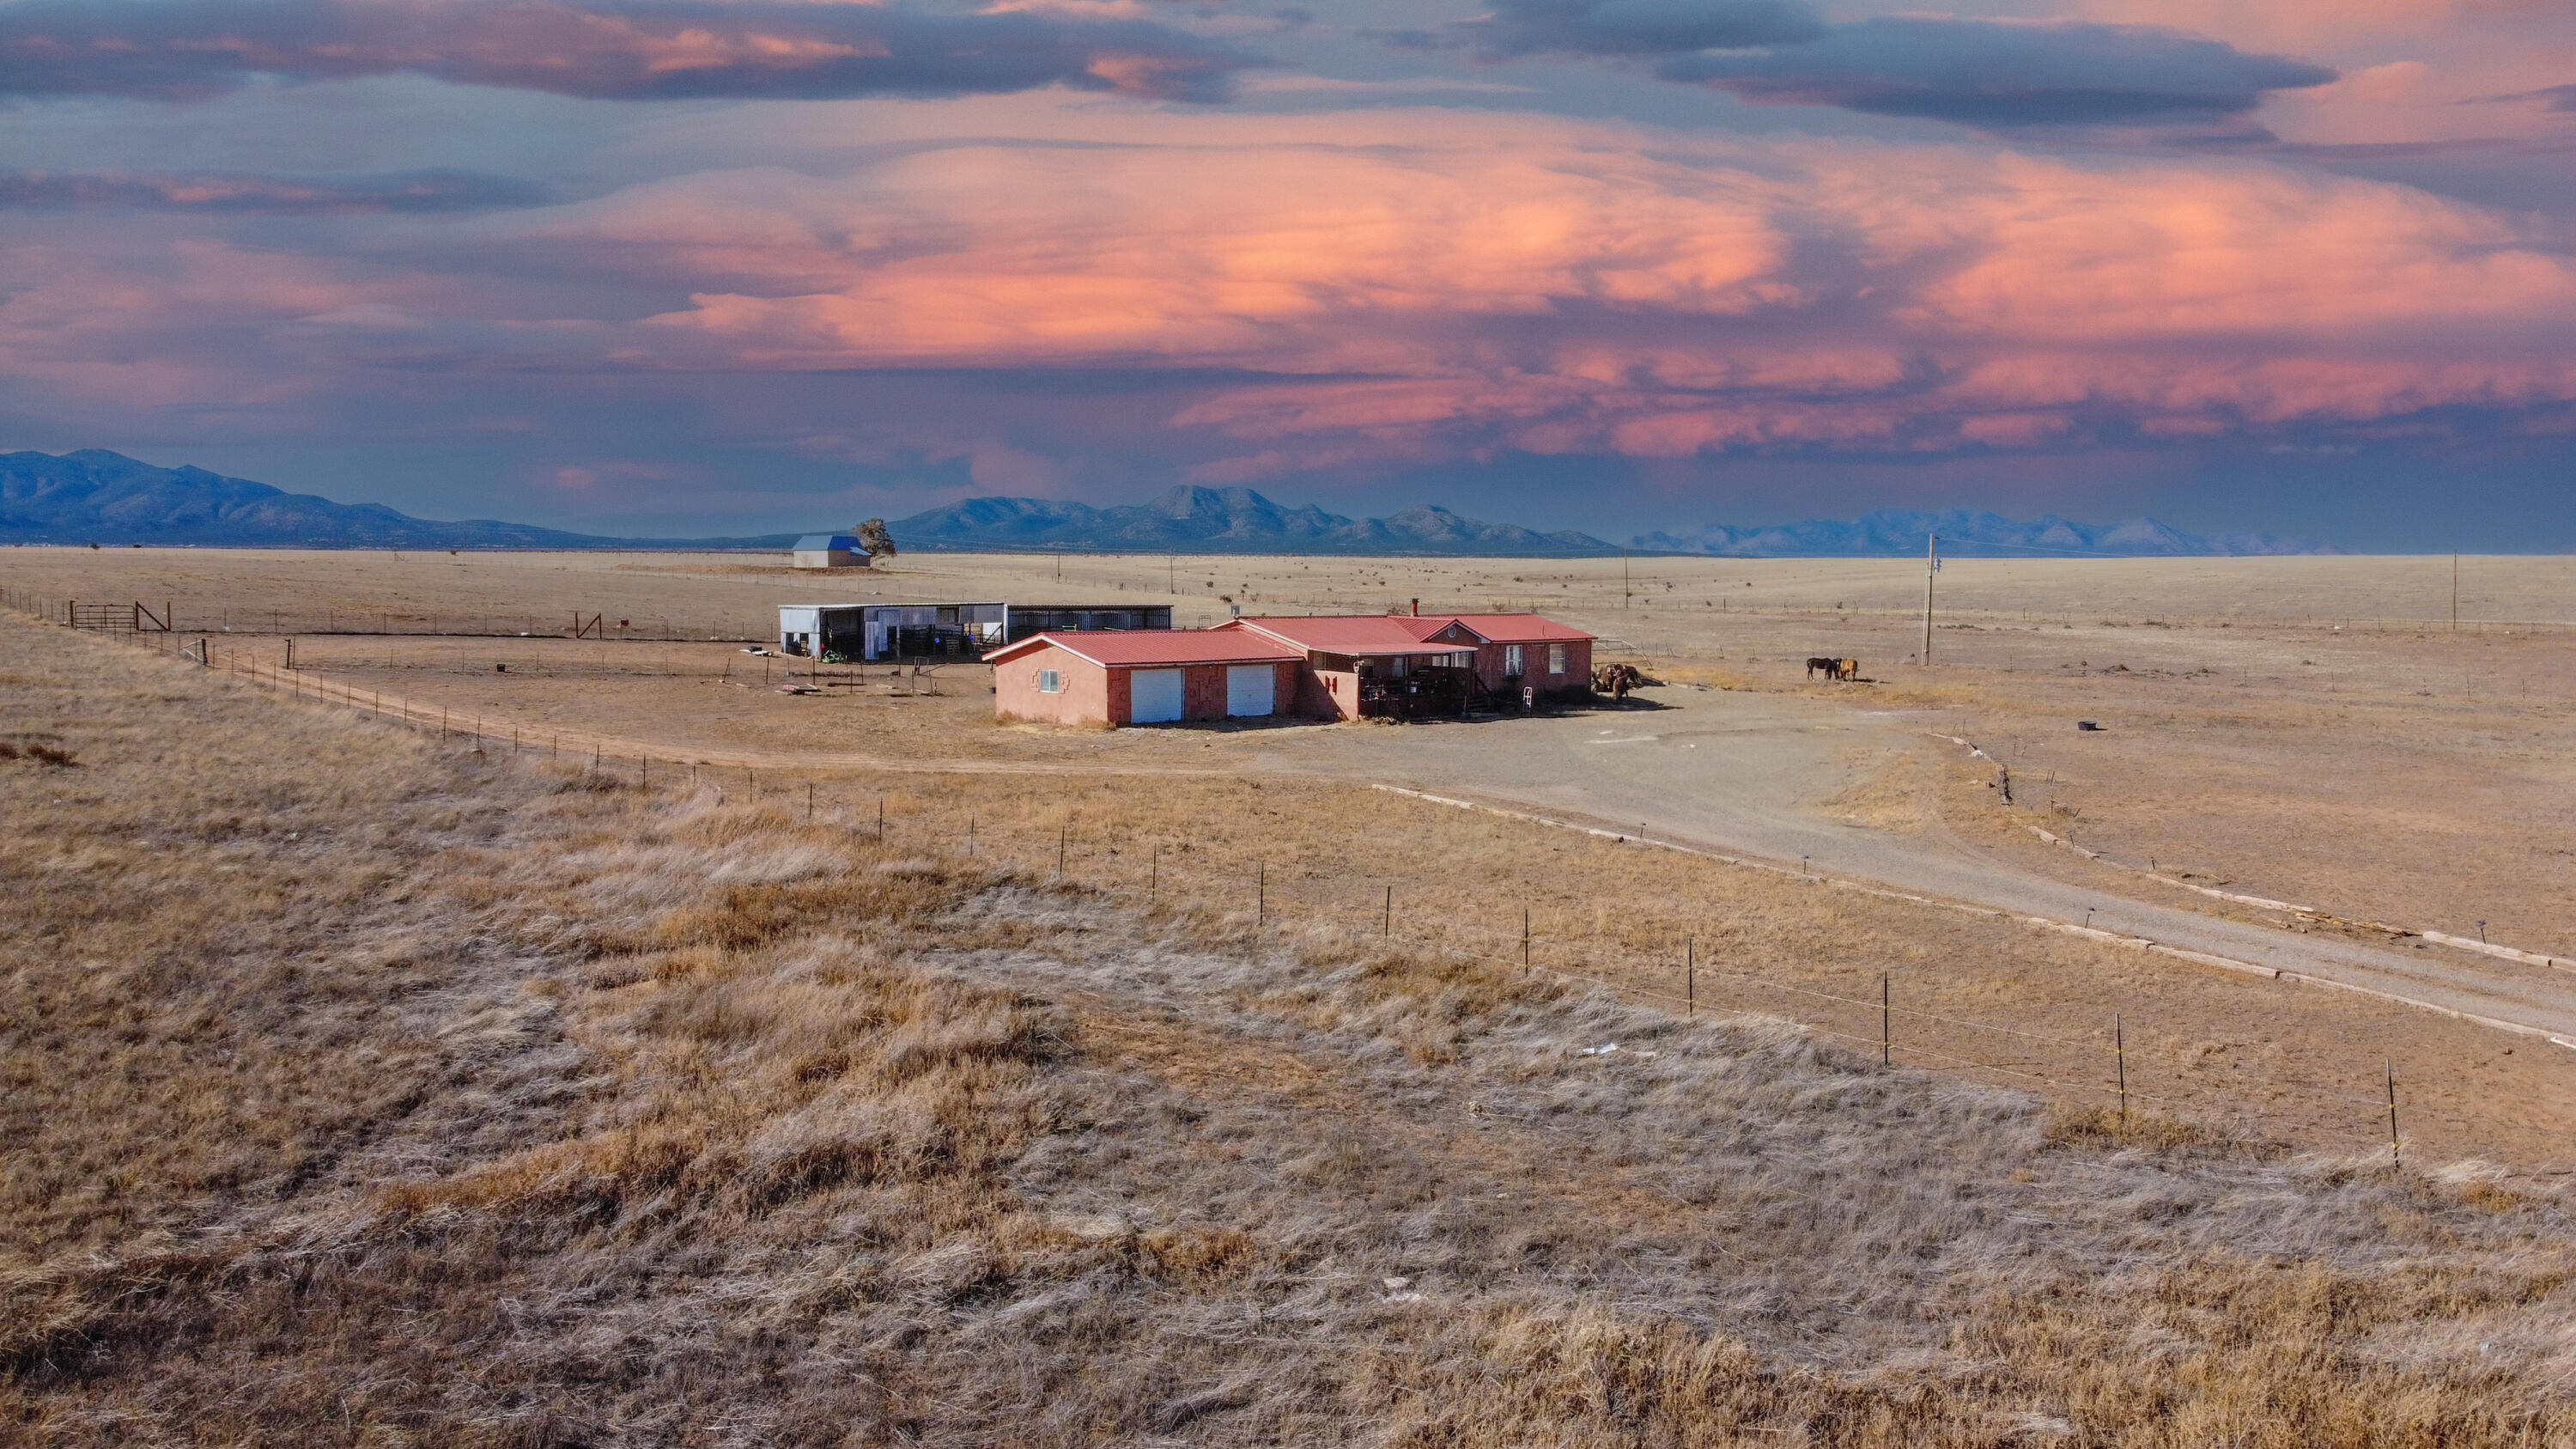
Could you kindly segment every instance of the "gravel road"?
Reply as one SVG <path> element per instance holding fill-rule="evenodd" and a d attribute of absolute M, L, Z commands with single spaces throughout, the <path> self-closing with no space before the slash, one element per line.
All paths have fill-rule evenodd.
<path fill-rule="evenodd" d="M 2387 947 L 2328 933 L 2277 929 L 2140 897 L 2165 889 L 2141 878 L 2133 896 L 2056 878 L 1961 840 L 1943 827 L 1891 832 L 1842 822 L 1821 803 L 1872 772 L 1893 750 L 1957 747 L 1931 739 L 1927 720 L 1798 697 L 1677 687 L 1645 691 L 1640 708 L 1539 720 L 1282 733 L 1255 757 L 1261 766 L 1405 786 L 1685 845 L 1745 855 L 1914 893 L 2104 930 L 2402 997 L 2406 1000 L 2576 1038 L 2576 975 L 2427 948 Z"/>

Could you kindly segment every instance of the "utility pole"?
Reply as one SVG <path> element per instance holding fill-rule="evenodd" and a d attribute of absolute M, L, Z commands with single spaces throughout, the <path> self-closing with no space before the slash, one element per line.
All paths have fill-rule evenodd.
<path fill-rule="evenodd" d="M 2458 598 L 2458 579 L 2459 557 L 2456 552 L 2452 555 L 2451 566 L 2451 615 L 2450 626 L 2451 632 L 2456 633 L 2459 619 Z"/>
<path fill-rule="evenodd" d="M 1927 534 L 1927 565 L 1921 661 L 1926 668 L 1932 663 L 1934 578 L 1938 566 L 1937 535 Z"/>
<path fill-rule="evenodd" d="M 1623 551 L 1623 609 L 1630 607 L 1633 594 L 1630 579 L 1630 556 Z"/>

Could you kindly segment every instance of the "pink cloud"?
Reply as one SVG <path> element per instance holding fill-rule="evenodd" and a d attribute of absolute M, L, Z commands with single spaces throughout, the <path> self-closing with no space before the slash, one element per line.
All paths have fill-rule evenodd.
<path fill-rule="evenodd" d="M 1407 136 L 1399 121 L 1361 142 L 1343 117 L 1323 141 L 1282 142 L 1280 119 L 1198 127 L 1205 141 L 1068 150 L 993 143 L 922 153 L 833 180 L 772 171 L 683 178 L 564 213 L 547 232 L 561 246 L 611 244 L 671 273 L 703 266 L 733 279 L 634 330 L 643 352 L 703 365 L 785 368 L 969 367 L 1237 369 L 1280 377 L 1206 388 L 1169 422 L 1262 443 L 1205 476 L 1250 477 L 1262 461 L 1328 455 L 1459 456 L 1493 446 L 1670 457 L 1708 448 L 1974 441 L 2003 448 L 2042 444 L 2076 426 L 2068 409 L 2128 415 L 2174 437 L 2208 419 L 2365 420 L 2455 403 L 2513 406 L 2576 396 L 2555 332 L 2576 301 L 2576 270 L 2501 217 L 2410 189 L 2247 162 L 2074 160 L 1983 148 L 1813 142 L 1724 147 L 1572 122 L 1513 121 L 1510 139 Z"/>
<path fill-rule="evenodd" d="M 2239 160 L 2044 157 L 2000 147 L 1710 137 L 1544 117 L 1389 111 L 1318 116 L 1172 116 L 1021 101 L 1002 114 L 1012 133 L 902 149 L 836 174 L 766 167 L 687 174 L 580 203 L 441 222 L 369 221 L 406 237 L 401 266 L 240 247 L 169 227 L 84 251 L 75 218 L 41 219 L 60 239 L 0 255 L 16 286 L 0 303 L 0 375 L 52 398 L 275 409 L 318 389 L 435 394 L 441 379 L 517 367 L 563 377 L 653 377 L 677 392 L 697 377 L 808 373 L 1121 375 L 1116 401 L 1022 380 L 995 414 L 924 408 L 831 418 L 838 454 L 963 459 L 979 481 L 1040 493 L 1082 487 L 1049 440 L 1081 435 L 1227 483 L 1307 470 L 1531 452 L 1683 459 L 1712 450 L 2052 449 L 2106 428 L 2177 439 L 2299 423 L 2385 426 L 2450 405 L 2517 410 L 2576 400 L 2563 320 L 2576 312 L 2576 267 L 2513 219 L 2409 189 Z M 573 316 L 601 296 L 654 298 L 644 317 Z"/>

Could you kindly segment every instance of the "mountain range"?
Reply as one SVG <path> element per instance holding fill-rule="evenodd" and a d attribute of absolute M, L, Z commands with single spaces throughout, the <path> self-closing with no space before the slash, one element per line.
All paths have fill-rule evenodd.
<path fill-rule="evenodd" d="M 1634 548 L 1641 552 L 1742 557 L 1877 557 L 1922 554 L 1929 536 L 1938 536 L 1940 553 L 1954 557 L 2020 557 L 2058 554 L 2136 557 L 2177 556 L 2270 556 L 2337 552 L 2317 544 L 2260 533 L 2197 536 L 2145 517 L 2117 524 L 2081 524 L 2050 515 L 2022 522 L 1991 513 L 1962 510 L 1930 512 L 1891 509 L 1872 512 L 1850 522 L 1816 520 L 1751 528 L 1712 524 L 1681 532 L 1658 531 L 1635 537 Z"/>
<path fill-rule="evenodd" d="M 488 548 L 557 549 L 614 546 L 621 541 L 492 520 L 437 521 L 418 519 L 378 504 L 343 504 L 189 466 L 166 470 L 108 450 L 85 449 L 58 456 L 29 451 L 0 454 L 0 542 L 396 548 Z"/>
<path fill-rule="evenodd" d="M 1111 506 L 1009 497 L 973 498 L 896 521 L 890 529 L 901 548 L 917 551 L 1041 551 L 1587 557 L 1633 552 L 1748 557 L 1909 555 L 1921 552 L 1926 534 L 1938 533 L 1946 555 L 2106 554 L 2124 556 L 2331 553 L 2316 545 L 2258 533 L 2198 537 L 2148 519 L 2109 525 L 2080 524 L 2053 517 L 2017 522 L 1988 512 L 1883 510 L 1850 522 L 1812 521 L 1749 528 L 1719 525 L 1638 535 L 1625 547 L 1576 531 L 1546 532 L 1469 518 L 1437 505 L 1416 506 L 1383 518 L 1353 519 L 1312 506 L 1286 507 L 1250 489 L 1177 486 L 1142 504 Z M 677 539 L 598 536 L 491 520 L 426 521 L 377 504 L 347 504 L 191 467 L 164 469 L 103 449 L 52 455 L 31 451 L 0 454 L 0 543 L 519 549 L 670 548 L 784 549 L 795 535 Z"/>
<path fill-rule="evenodd" d="M 1620 547 L 1580 532 L 1540 533 L 1518 525 L 1486 523 L 1434 505 L 1415 506 L 1384 518 L 1353 519 L 1309 505 L 1290 509 L 1246 488 L 1211 489 L 1175 486 L 1144 504 L 1107 507 L 1026 498 L 978 497 L 892 523 L 898 543 L 914 549 L 1039 550 L 1366 555 L 1595 556 L 1618 554 Z"/>

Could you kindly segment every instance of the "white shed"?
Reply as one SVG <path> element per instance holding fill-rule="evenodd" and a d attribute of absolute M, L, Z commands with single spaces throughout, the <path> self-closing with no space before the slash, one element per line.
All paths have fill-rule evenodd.
<path fill-rule="evenodd" d="M 855 535 L 846 533 L 803 535 L 794 543 L 791 563 L 798 569 L 825 569 L 866 568 L 870 566 L 870 557 Z"/>

